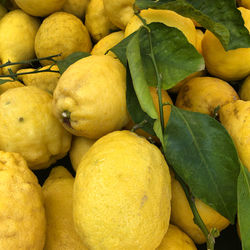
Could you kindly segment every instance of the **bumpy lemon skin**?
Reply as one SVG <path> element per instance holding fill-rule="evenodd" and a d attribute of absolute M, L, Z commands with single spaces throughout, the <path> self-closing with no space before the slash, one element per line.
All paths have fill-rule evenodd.
<path fill-rule="evenodd" d="M 1 219 L 0 232 L 0 249 L 8 250 L 19 249 L 25 249 L 42 250 L 44 246 L 45 238 L 46 222 L 43 198 L 41 188 L 36 177 L 28 167 L 26 162 L 20 154 L 0 151 L 0 215 Z"/>
<path fill-rule="evenodd" d="M 116 30 L 118 29 L 109 19 L 105 12 L 104 7 L 103 0 L 91 0 L 87 8 L 87 9 L 85 17 L 85 24 L 90 34 L 94 41 L 98 41 L 109 34 L 112 30 Z"/>
<path fill-rule="evenodd" d="M 66 155 L 70 148 L 71 140 L 71 135 L 61 126 L 60 122 L 56 119 L 52 113 L 52 96 L 48 93 L 38 88 L 31 86 L 27 86 L 23 87 L 9 89 L 0 96 L 0 149 L 5 151 L 16 152 L 20 153 L 25 159 L 31 169 L 39 169 L 48 167 L 58 159 L 62 158 Z"/>
<path fill-rule="evenodd" d="M 206 242 L 206 239 L 203 233 L 198 226 L 194 223 L 193 219 L 193 215 L 192 211 L 190 207 L 184 191 L 180 183 L 172 175 L 171 182 L 172 191 L 171 210 L 171 223 L 177 226 L 192 238 L 194 242 L 198 244 L 202 244 Z M 200 215 L 209 232 L 212 228 L 216 228 L 220 231 L 226 228 L 230 223 L 226 218 L 221 215 L 216 211 L 201 201 L 195 198 L 195 204 Z"/>
<path fill-rule="evenodd" d="M 84 137 L 80 137 L 74 136 L 72 140 L 72 145 L 69 153 L 72 166 L 74 169 L 76 171 L 80 162 L 82 158 L 87 152 L 92 145 L 94 144 L 95 140 L 89 139 Z"/>
<path fill-rule="evenodd" d="M 42 188 L 43 193 L 44 197 L 45 209 L 47 223 L 46 234 L 46 238 L 44 250 L 87 250 L 83 244 L 80 238 L 75 231 L 73 220 L 73 189 L 74 179 L 67 169 L 62 166 L 59 166 L 52 169 L 49 176 L 46 180 Z"/>
<path fill-rule="evenodd" d="M 88 31 L 85 26 L 80 19 L 73 15 L 65 12 L 57 12 L 44 19 L 39 29 L 35 38 L 35 52 L 37 57 L 47 57 L 52 55 L 56 55 L 60 54 L 60 56 L 56 57 L 56 60 L 61 60 L 73 53 L 81 51 L 84 52 L 91 52 L 92 44 Z M 52 61 L 44 60 L 40 62 L 42 65 L 46 65 L 51 64 Z"/>
<path fill-rule="evenodd" d="M 234 81 L 242 79 L 250 74 L 250 48 L 242 48 L 231 50 L 226 51 L 223 47 L 218 38 L 209 31 L 207 30 L 202 41 L 202 47 L 203 55 L 205 60 L 206 68 L 211 75 L 215 76 L 227 81 Z M 241 7 L 237 9 L 239 9 L 241 13 L 245 23 L 245 27 L 250 31 L 250 10 Z"/>
<path fill-rule="evenodd" d="M 85 18 L 84 17 L 85 12 L 87 7 L 89 3 L 89 0 L 66 0 L 64 4 L 62 9 L 63 11 L 74 15 L 81 19 Z"/>
<path fill-rule="evenodd" d="M 111 51 L 107 51 L 116 45 L 123 40 L 124 36 L 124 32 L 122 31 L 116 31 L 118 32 L 114 32 L 104 37 L 95 44 L 91 52 L 92 55 L 106 55 L 104 54 L 111 56 L 115 58 L 117 58 L 117 56 Z"/>
<path fill-rule="evenodd" d="M 103 0 L 104 6 L 105 11 L 111 22 L 121 29 L 124 30 L 129 21 L 134 15 L 133 5 L 135 1 L 136 0 L 115 0 L 117 1 L 111 0 Z"/>
<path fill-rule="evenodd" d="M 233 103 L 230 103 L 222 107 L 219 111 L 219 118 L 222 124 L 226 129 L 232 138 L 236 147 L 239 157 L 243 165 L 250 171 L 250 142 L 249 144 L 250 138 L 250 101 L 245 101 L 239 100 Z"/>
<path fill-rule="evenodd" d="M 169 223 L 170 211 L 171 190 L 169 169 L 159 149 L 144 138 L 139 136 L 134 133 L 124 130 L 125 131 L 115 131 L 99 139 L 89 150 L 84 156 L 79 164 L 74 185 L 73 208 L 73 213 L 76 229 L 87 247 L 94 250 L 98 249 L 121 249 L 134 250 L 139 249 L 144 250 L 155 249 L 160 243 L 168 228 Z"/>
<path fill-rule="evenodd" d="M 126 74 L 124 66 L 117 60 L 110 56 L 102 55 L 91 55 L 80 60 L 70 66 L 62 75 L 53 94 L 53 110 L 55 115 L 62 123 L 65 128 L 71 133 L 77 136 L 83 136 L 92 139 L 97 139 L 110 132 L 121 129 L 128 121 L 128 117 L 126 105 Z"/>
<path fill-rule="evenodd" d="M 192 239 L 175 225 L 170 224 L 168 230 L 163 239 L 160 245 L 156 250 L 197 250 L 197 249 Z"/>
<path fill-rule="evenodd" d="M 39 16 L 43 17 L 60 10 L 63 6 L 65 2 L 65 0 L 45 0 L 41 1 L 33 0 L 15 0 L 16 4 L 24 11 L 28 14 L 34 16 Z"/>
<path fill-rule="evenodd" d="M 2 64 L 9 61 L 14 62 L 18 62 L 31 59 L 35 57 L 34 46 L 34 42 L 37 31 L 39 27 L 40 23 L 37 19 L 28 15 L 21 10 L 15 10 L 7 13 L 0 21 L 0 60 Z M 15 65 L 8 67 L 4 67 L 2 70 L 5 75 L 9 73 L 8 68 L 10 68 L 14 73 L 24 65 Z"/>
<path fill-rule="evenodd" d="M 212 77 L 195 77 L 190 80 L 184 84 L 178 93 L 175 105 L 180 108 L 190 111 L 204 113 L 214 117 L 216 107 L 221 107 L 227 103 L 234 102 L 240 98 L 237 93 L 232 86 L 228 83 L 218 78 Z"/>

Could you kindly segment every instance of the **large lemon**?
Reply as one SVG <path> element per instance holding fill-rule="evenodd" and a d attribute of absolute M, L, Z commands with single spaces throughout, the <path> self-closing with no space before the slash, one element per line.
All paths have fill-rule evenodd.
<path fill-rule="evenodd" d="M 74 186 L 73 209 L 73 213 L 76 229 L 87 247 L 94 250 L 98 249 L 103 250 L 109 249 L 134 250 L 151 250 L 158 247 L 169 226 L 170 208 L 171 191 L 169 170 L 164 158 L 159 149 L 145 139 L 129 131 L 116 131 L 103 137 L 96 142 L 83 157 L 78 167 Z"/>

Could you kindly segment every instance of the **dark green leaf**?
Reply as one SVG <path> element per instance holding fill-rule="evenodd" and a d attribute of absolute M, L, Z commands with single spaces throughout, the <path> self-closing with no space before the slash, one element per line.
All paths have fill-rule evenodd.
<path fill-rule="evenodd" d="M 218 121 L 207 115 L 183 110 L 173 106 L 172 105 L 170 118 L 164 133 L 164 141 L 166 146 L 165 150 L 165 155 L 168 162 L 189 187 L 194 196 L 201 200 L 227 218 L 233 223 L 237 207 L 237 181 L 240 165 L 236 150 L 231 138 L 225 129 Z"/>
<path fill-rule="evenodd" d="M 143 125 L 142 129 L 149 133 L 149 134 L 154 135 L 153 125 L 155 120 L 153 119 L 144 112 L 141 108 L 139 102 L 135 93 L 131 77 L 129 70 L 127 70 L 127 88 L 126 92 L 127 104 L 127 108 L 130 115 L 135 124 L 141 124 L 143 121 Z"/>
<path fill-rule="evenodd" d="M 194 19 L 204 27 L 214 33 L 220 40 L 222 44 L 226 50 L 240 48 L 250 48 L 250 39 L 249 32 L 244 26 L 244 22 L 239 11 L 236 8 L 235 0 L 209 0 L 211 1 L 203 0 L 160 0 L 156 1 L 152 0 L 136 0 L 135 3 L 138 8 L 143 9 L 148 8 L 163 9 L 167 9 L 172 10 L 184 16 Z"/>
<path fill-rule="evenodd" d="M 146 28 L 141 28 L 140 33 L 140 51 L 142 59 L 142 63 L 147 81 L 149 86 L 157 86 L 156 75 L 151 55 L 153 52 L 161 80 L 161 85 L 163 89 L 168 89 L 174 86 L 179 82 L 191 74 L 198 71 L 202 70 L 205 66 L 203 58 L 197 51 L 188 41 L 182 32 L 176 28 L 167 26 L 161 23 L 152 23 L 147 26 L 151 29 L 150 35 Z"/>
<path fill-rule="evenodd" d="M 127 62 L 126 49 L 129 42 L 134 35 L 136 33 L 133 33 L 131 34 L 116 45 L 109 50 L 116 54 L 117 57 L 126 68 Z"/>
<path fill-rule="evenodd" d="M 250 173 L 247 168 L 245 168 L 242 164 L 240 173 L 238 179 L 238 194 L 238 220 L 240 228 L 242 243 L 242 249 L 245 250 L 249 250 L 250 248 L 250 239 L 249 235 L 250 223 Z"/>
<path fill-rule="evenodd" d="M 60 74 L 63 74 L 66 69 L 72 64 L 79 60 L 80 59 L 81 59 L 90 55 L 89 53 L 85 52 L 75 52 L 73 53 L 64 59 L 63 60 L 57 61 L 58 69 L 59 67 Z"/>

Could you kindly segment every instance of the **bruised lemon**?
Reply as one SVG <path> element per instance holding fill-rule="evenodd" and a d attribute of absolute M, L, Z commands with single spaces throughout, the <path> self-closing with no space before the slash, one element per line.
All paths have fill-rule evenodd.
<path fill-rule="evenodd" d="M 154 249 L 158 247 L 169 226 L 171 191 L 170 180 L 170 176 L 167 164 L 160 150 L 144 138 L 139 136 L 134 133 L 125 130 L 123 131 L 115 131 L 99 139 L 89 150 L 83 157 L 78 167 L 74 185 L 73 206 L 73 211 L 75 226 L 78 233 L 86 246 L 90 249 L 102 250 L 109 249 L 122 249 L 133 250 L 137 249 L 150 250 Z"/>

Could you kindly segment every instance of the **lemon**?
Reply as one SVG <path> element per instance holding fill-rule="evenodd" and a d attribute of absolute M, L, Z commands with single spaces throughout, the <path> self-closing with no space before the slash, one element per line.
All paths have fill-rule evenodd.
<path fill-rule="evenodd" d="M 80 238 L 75 231 L 73 220 L 73 189 L 74 179 L 70 173 L 62 166 L 57 167 L 53 168 L 43 186 L 42 189 L 44 196 L 46 217 L 47 221 L 46 240 L 44 250 L 87 250 L 82 243 Z"/>
<path fill-rule="evenodd" d="M 177 28 L 178 29 L 185 35 L 187 39 L 192 45 L 196 46 L 197 41 L 195 40 L 197 39 L 196 30 L 194 25 L 191 19 L 182 16 L 173 11 L 168 10 L 164 10 L 146 9 L 148 10 L 143 10 L 140 12 L 140 16 L 144 19 L 146 20 L 147 24 L 154 22 L 160 22 L 168 26 Z M 125 37 L 126 37 L 134 32 L 142 26 L 142 21 L 137 16 L 133 16 L 128 23 L 125 30 Z"/>
<path fill-rule="evenodd" d="M 203 34 L 202 30 L 198 29 L 196 29 L 196 37 L 197 35 L 196 44 L 196 48 L 199 53 L 202 54 L 202 40 L 204 36 L 204 32 Z"/>
<path fill-rule="evenodd" d="M 0 249 L 8 250 L 19 249 L 23 249 L 42 250 L 45 242 L 45 235 L 46 221 L 43 200 L 41 188 L 36 177 L 28 167 L 26 162 L 20 154 L 0 151 L 0 215 L 1 219 L 0 232 Z"/>
<path fill-rule="evenodd" d="M 44 90 L 47 91 L 52 94 L 55 88 L 60 77 L 60 73 L 54 72 L 40 72 L 42 73 L 27 74 L 19 75 L 18 78 L 19 79 L 27 86 L 35 86 Z M 37 69 L 28 68 L 26 69 L 22 69 L 17 72 L 18 74 L 23 73 L 25 73 L 35 71 L 39 71 L 48 70 L 50 67 L 52 71 L 57 71 L 59 70 L 57 66 L 55 65 L 51 67 L 52 66 L 47 65 L 37 70 Z"/>
<path fill-rule="evenodd" d="M 178 227 L 171 224 L 170 223 L 168 230 L 161 243 L 157 250 L 197 250 L 197 249 L 194 243 L 190 237 L 178 228 Z"/>
<path fill-rule="evenodd" d="M 116 30 L 117 28 L 109 19 L 104 10 L 104 7 L 103 0 L 91 0 L 87 8 L 86 14 L 85 17 L 85 24 L 92 37 L 94 41 L 98 41 L 107 35 L 113 30 Z"/>
<path fill-rule="evenodd" d="M 202 48 L 203 54 L 205 61 L 206 67 L 208 71 L 211 75 L 215 76 L 227 81 L 231 81 L 238 80 L 242 79 L 250 74 L 250 48 L 242 48 L 226 51 L 224 49 L 218 38 L 209 31 L 207 30 L 202 41 Z M 239 9 L 241 13 L 245 23 L 245 27 L 250 31 L 250 10 L 241 7 L 237 9 Z"/>
<path fill-rule="evenodd" d="M 59 80 L 53 96 L 53 110 L 55 115 L 62 123 L 65 128 L 74 135 L 86 137 L 92 139 L 97 139 L 106 134 L 115 130 L 119 130 L 127 123 L 128 119 L 126 104 L 126 74 L 124 66 L 117 60 L 110 56 L 102 55 L 91 55 L 80 60 L 73 64 L 64 72 Z"/>
<path fill-rule="evenodd" d="M 87 247 L 94 250 L 99 249 L 119 249 L 134 250 L 138 249 L 147 250 L 155 249 L 160 243 L 168 228 L 169 223 L 171 191 L 169 170 L 164 158 L 159 149 L 144 138 L 140 137 L 133 132 L 125 131 L 115 131 L 99 139 L 89 150 L 83 157 L 78 167 L 74 186 L 73 205 L 73 216 L 76 229 L 78 233 Z"/>
<path fill-rule="evenodd" d="M 250 9 L 250 1 L 248 0 L 237 0 L 237 2 L 239 5 L 240 6 L 244 7 L 248 9 Z"/>
<path fill-rule="evenodd" d="M 13 81 L 13 79 L 11 78 L 6 78 L 8 77 L 1 78 L 0 76 L 0 80 L 9 80 L 9 81 L 2 84 L 0 84 L 0 95 L 2 94 L 6 91 L 11 88 L 22 87 L 24 86 L 21 82 L 17 81 Z"/>
<path fill-rule="evenodd" d="M 60 10 L 63 6 L 65 2 L 65 0 L 44 0 L 40 1 L 34 0 L 15 0 L 16 4 L 23 10 L 27 13 L 33 16 L 46 16 L 50 14 Z"/>
<path fill-rule="evenodd" d="M 78 137 L 74 136 L 72 141 L 72 145 L 69 154 L 70 152 L 70 157 L 71 163 L 75 171 L 76 171 L 81 160 L 81 159 L 86 153 L 93 144 L 94 144 L 95 140 L 90 139 L 83 137 Z"/>
<path fill-rule="evenodd" d="M 222 107 L 219 111 L 219 118 L 222 124 L 226 129 L 232 138 L 236 147 L 239 157 L 245 167 L 247 167 L 250 172 L 250 146 L 249 142 L 250 138 L 250 101 L 245 101 L 239 100 L 233 103 L 230 103 Z"/>
<path fill-rule="evenodd" d="M 134 14 L 133 5 L 135 1 L 136 0 L 121 0 L 117 1 L 111 0 L 103 0 L 104 6 L 105 12 L 106 10 L 107 15 L 113 24 L 114 24 L 121 29 L 125 29 L 125 28 L 127 24 Z"/>
<path fill-rule="evenodd" d="M 92 55 L 102 55 L 106 54 L 115 58 L 116 58 L 116 55 L 111 51 L 107 51 L 116 45 L 123 40 L 124 36 L 124 32 L 122 31 L 116 31 L 118 32 L 114 32 L 104 37 L 95 44 L 91 52 Z"/>
<path fill-rule="evenodd" d="M 206 239 L 203 233 L 198 226 L 194 223 L 193 219 L 193 215 L 192 211 L 190 207 L 184 191 L 180 183 L 172 176 L 171 182 L 172 186 L 172 190 L 171 213 L 171 223 L 177 226 L 192 238 L 195 243 L 200 244 L 205 243 Z M 216 211 L 198 199 L 195 199 L 195 204 L 197 208 L 198 212 L 206 226 L 209 232 L 212 228 L 216 228 L 220 231 L 226 228 L 230 223 L 226 218 L 221 215 Z"/>
<path fill-rule="evenodd" d="M 220 79 L 213 77 L 195 77 L 190 80 L 184 84 L 178 93 L 175 105 L 180 108 L 191 111 L 203 113 L 212 116 L 214 115 L 214 112 L 217 107 L 221 107 L 227 103 L 234 102 L 239 99 L 238 95 L 231 85 L 224 81 Z"/>
<path fill-rule="evenodd" d="M 70 147 L 71 140 L 71 136 L 61 125 L 52 113 L 52 96 L 48 93 L 36 87 L 30 86 L 23 87 L 9 89 L 0 96 L 0 149 L 5 151 L 16 152 L 20 153 L 25 159 L 31 169 L 35 169 L 46 168 L 57 160 L 65 156 Z"/>
<path fill-rule="evenodd" d="M 56 12 L 45 19 L 41 25 L 37 33 L 35 40 L 35 50 L 37 57 L 45 57 L 60 54 L 62 54 L 55 59 L 59 60 L 63 59 L 74 52 L 82 51 L 83 52 L 90 52 L 92 45 L 88 31 L 85 26 L 80 19 L 73 15 L 65 12 Z M 44 60 L 40 62 L 43 65 L 51 64 L 51 62 L 47 60 Z"/>
<path fill-rule="evenodd" d="M 239 92 L 240 99 L 244 100 L 245 101 L 250 101 L 250 76 L 248 76 L 244 81 L 241 86 Z"/>
<path fill-rule="evenodd" d="M 21 10 L 14 10 L 7 13 L 0 21 L 0 60 L 2 64 L 9 61 L 13 62 L 17 62 L 34 58 L 35 54 L 34 49 L 34 42 L 37 31 L 39 27 L 39 21 L 35 18 L 28 15 Z M 10 68 L 14 73 L 20 68 L 24 66 L 20 64 L 16 65 L 2 68 L 4 75 L 9 74 L 8 68 Z"/>
<path fill-rule="evenodd" d="M 63 6 L 62 10 L 69 13 L 74 15 L 81 19 L 83 18 L 87 7 L 89 3 L 89 0 L 66 0 Z"/>

